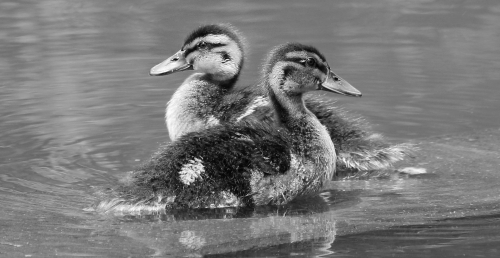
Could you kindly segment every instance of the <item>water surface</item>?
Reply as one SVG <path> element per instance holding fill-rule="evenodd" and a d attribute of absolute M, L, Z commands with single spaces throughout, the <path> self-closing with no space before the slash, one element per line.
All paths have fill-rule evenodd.
<path fill-rule="evenodd" d="M 494 0 L 474 1 L 390 1 L 317 1 L 312 4 L 299 1 L 241 1 L 214 1 L 209 5 L 194 1 L 133 1 L 129 0 L 89 1 L 44 0 L 40 1 L 1 1 L 0 6 L 0 168 L 0 256 L 12 257 L 97 256 L 120 257 L 215 255 L 228 257 L 311 256 L 385 257 L 394 255 L 448 257 L 463 255 L 498 257 L 500 229 L 500 150 L 499 111 L 500 57 L 500 3 Z M 267 207 L 255 210 L 189 211 L 145 217 L 96 215 L 90 207 L 99 199 L 99 189 L 113 186 L 124 173 L 148 158 L 160 143 L 168 140 L 163 120 L 164 104 L 189 72 L 162 77 L 148 77 L 149 68 L 179 50 L 187 32 L 207 22 L 230 22 L 246 35 L 250 49 L 241 80 L 242 85 L 254 83 L 259 75 L 261 61 L 271 47 L 289 40 L 315 45 L 327 58 L 333 70 L 364 93 L 361 99 L 334 97 L 342 107 L 366 118 L 376 130 L 396 142 L 411 141 L 419 144 L 421 151 L 398 167 L 413 166 L 427 168 L 428 174 L 411 176 L 402 174 L 373 179 L 331 182 L 317 198 L 301 200 L 284 207 Z"/>

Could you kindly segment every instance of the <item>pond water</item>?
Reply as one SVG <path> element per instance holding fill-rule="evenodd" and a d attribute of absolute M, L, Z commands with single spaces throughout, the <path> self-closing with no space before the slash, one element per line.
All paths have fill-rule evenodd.
<path fill-rule="evenodd" d="M 411 257 L 498 256 L 500 252 L 500 90 L 500 2 L 493 0 L 474 1 L 436 0 L 397 1 L 392 0 L 290 1 L 194 1 L 134 0 L 43 1 L 1 1 L 0 9 L 0 257 L 141 257 L 148 256 L 171 257 L 289 257 L 376 257 L 399 256 Z M 271 47 L 287 41 L 297 41 L 316 46 L 327 58 L 333 70 L 364 93 L 361 99 L 334 97 L 342 107 L 366 118 L 376 130 L 396 142 L 410 141 L 418 144 L 420 152 L 397 167 L 425 167 L 427 174 L 409 176 L 400 174 L 378 178 L 332 182 L 315 198 L 297 201 L 284 207 L 264 207 L 253 210 L 222 210 L 183 211 L 153 216 L 105 216 L 94 213 L 91 207 L 99 199 L 98 190 L 115 185 L 120 177 L 148 158 L 168 137 L 163 120 L 164 104 L 189 72 L 162 77 L 148 77 L 149 69 L 180 48 L 186 34 L 198 26 L 210 22 L 230 22 L 247 36 L 250 51 L 240 83 L 251 84 L 259 76 L 260 62 Z"/>

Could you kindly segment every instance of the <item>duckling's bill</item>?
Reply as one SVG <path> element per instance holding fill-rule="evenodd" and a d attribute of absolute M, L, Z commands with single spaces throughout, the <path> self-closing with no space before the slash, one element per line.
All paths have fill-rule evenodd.
<path fill-rule="evenodd" d="M 188 70 L 192 70 L 193 69 L 192 65 L 188 63 L 185 57 L 185 50 L 181 50 L 176 53 L 164 61 L 151 68 L 150 73 L 150 75 L 155 76 L 159 76 L 166 75 L 180 71 Z"/>
<path fill-rule="evenodd" d="M 333 92 L 339 94 L 348 96 L 361 97 L 362 93 L 346 81 L 332 72 L 330 71 L 326 79 L 320 85 L 320 89 Z"/>

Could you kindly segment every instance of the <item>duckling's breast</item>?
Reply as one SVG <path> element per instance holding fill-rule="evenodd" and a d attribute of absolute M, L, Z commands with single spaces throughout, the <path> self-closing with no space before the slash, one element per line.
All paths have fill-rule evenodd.
<path fill-rule="evenodd" d="M 310 175 L 314 168 L 314 165 L 293 154 L 292 153 L 290 168 L 285 174 L 272 176 L 266 175 L 261 171 L 255 170 L 251 171 L 251 178 L 250 182 L 251 192 L 254 193 L 252 197 L 254 204 L 259 205 L 264 205 L 271 204 L 278 205 L 287 203 L 296 197 L 302 195 L 317 191 L 321 186 L 321 180 L 317 177 Z"/>
<path fill-rule="evenodd" d="M 259 205 L 272 204 L 283 204 L 288 202 L 298 196 L 310 194 L 318 191 L 322 186 L 324 182 L 331 179 L 335 172 L 336 162 L 336 156 L 334 146 L 325 127 L 319 123 L 316 119 L 310 119 L 313 121 L 308 121 L 306 126 L 298 127 L 291 131 L 293 141 L 292 146 L 290 168 L 287 172 L 279 175 L 268 176 L 260 171 L 252 171 L 251 174 L 250 186 L 254 195 L 252 196 L 255 204 Z"/>
<path fill-rule="evenodd" d="M 204 74 L 194 74 L 185 80 L 183 84 L 176 90 L 171 99 L 167 104 L 165 115 L 165 119 L 170 139 L 174 141 L 183 135 L 191 132 L 198 131 L 220 124 L 219 116 L 215 112 L 224 94 L 221 89 L 209 82 L 203 79 Z"/>

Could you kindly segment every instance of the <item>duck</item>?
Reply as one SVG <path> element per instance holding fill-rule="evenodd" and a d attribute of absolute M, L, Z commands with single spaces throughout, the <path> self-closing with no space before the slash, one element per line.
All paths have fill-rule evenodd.
<path fill-rule="evenodd" d="M 158 212 L 168 210 L 237 207 L 252 207 L 266 205 L 283 205 L 298 197 L 315 194 L 321 188 L 324 182 L 332 179 L 336 169 L 336 151 L 327 129 L 305 105 L 303 94 L 310 91 L 323 90 L 349 96 L 362 96 L 354 87 L 347 92 L 331 70 L 324 56 L 314 47 L 297 43 L 286 43 L 271 50 L 263 67 L 262 78 L 260 87 L 264 90 L 276 117 L 271 124 L 249 121 L 221 124 L 203 130 L 188 133 L 162 147 L 151 159 L 129 175 L 119 190 L 121 196 L 100 203 L 97 210 L 104 212 Z"/>
<path fill-rule="evenodd" d="M 177 89 L 167 104 L 165 115 L 165 120 L 170 138 L 173 142 L 185 134 L 225 123 L 237 123 L 243 120 L 273 120 L 275 117 L 268 98 L 259 86 L 236 87 L 244 62 L 246 50 L 246 40 L 239 30 L 229 24 L 208 24 L 197 28 L 187 36 L 181 49 L 169 58 L 151 68 L 150 75 L 155 76 L 161 76 L 192 69 L 196 72 L 188 77 Z M 414 153 L 414 145 L 407 143 L 391 144 L 386 141 L 382 134 L 373 132 L 363 118 L 351 114 L 335 106 L 332 101 L 326 101 L 316 96 L 306 96 L 305 101 L 307 108 L 316 115 L 322 124 L 326 126 L 336 147 L 338 171 L 366 171 L 389 169 L 395 162 L 400 161 Z M 360 94 L 353 86 L 339 76 L 331 73 L 345 92 Z"/>

